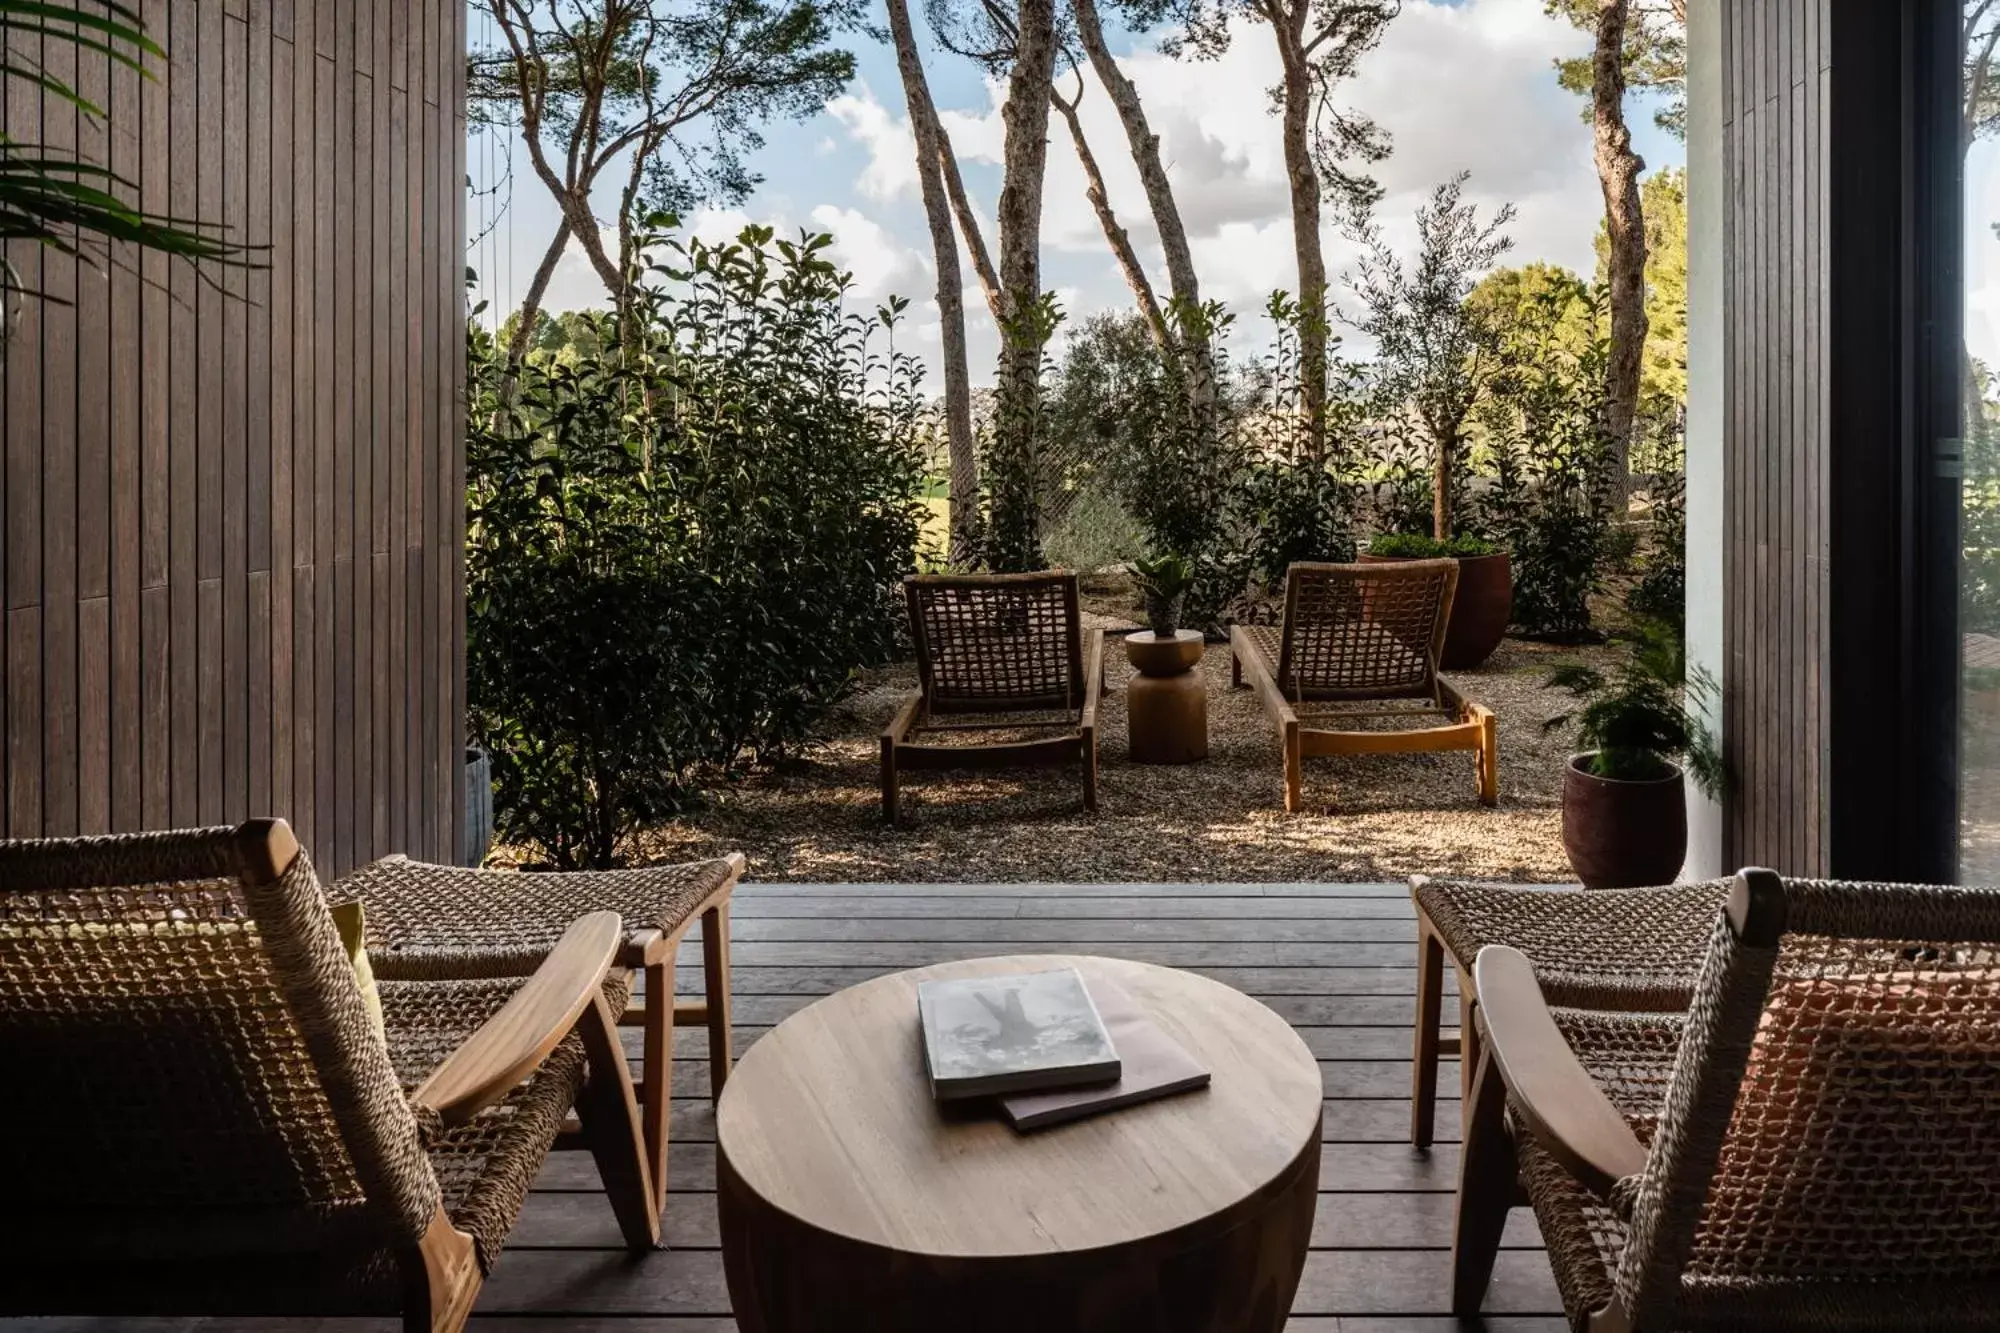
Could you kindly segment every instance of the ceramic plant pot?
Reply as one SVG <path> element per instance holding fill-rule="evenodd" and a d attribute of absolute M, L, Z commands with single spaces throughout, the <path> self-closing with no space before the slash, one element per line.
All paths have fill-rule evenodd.
<path fill-rule="evenodd" d="M 1685 860 L 1687 832 L 1684 772 L 1676 765 L 1666 777 L 1635 781 L 1603 778 L 1586 771 L 1593 753 L 1573 755 L 1563 771 L 1563 840 L 1569 860 L 1583 886 L 1591 889 L 1656 886 L 1673 883 Z"/>

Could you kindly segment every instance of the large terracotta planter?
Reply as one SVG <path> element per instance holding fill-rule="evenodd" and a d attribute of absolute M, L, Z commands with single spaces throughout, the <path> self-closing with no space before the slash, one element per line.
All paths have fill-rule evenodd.
<path fill-rule="evenodd" d="M 1593 775 L 1584 768 L 1591 754 L 1572 755 L 1563 773 L 1563 837 L 1566 853 L 1583 886 L 1590 889 L 1655 886 L 1673 883 L 1685 860 L 1687 836 L 1685 778 L 1678 766 L 1666 777 L 1640 781 L 1614 780 Z"/>
<path fill-rule="evenodd" d="M 1512 600 L 1511 566 L 1507 552 L 1497 552 L 1487 556 L 1457 557 L 1460 572 L 1440 664 L 1446 670 L 1466 670 L 1478 667 L 1493 653 L 1504 637 L 1511 618 Z M 1399 561 L 1410 557 L 1381 556 L 1363 553 L 1359 558 L 1364 563 Z"/>

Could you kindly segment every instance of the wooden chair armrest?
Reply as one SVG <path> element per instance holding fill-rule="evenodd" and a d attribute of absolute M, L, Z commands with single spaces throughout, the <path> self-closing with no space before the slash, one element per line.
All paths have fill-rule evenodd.
<path fill-rule="evenodd" d="M 1083 730 L 1095 730 L 1104 674 L 1104 631 L 1099 628 L 1086 631 L 1084 661 L 1085 697 L 1080 721 Z"/>
<path fill-rule="evenodd" d="M 1474 966 L 1477 1000 L 1487 1036 L 1487 1048 L 1529 1132 L 1589 1190 L 1603 1198 L 1617 1180 L 1643 1170 L 1648 1156 L 1625 1120 L 1586 1071 L 1555 1025 L 1526 956 L 1511 947 L 1490 945 L 1480 951 Z"/>
<path fill-rule="evenodd" d="M 923 698 L 921 689 L 916 689 L 905 696 L 882 734 L 883 742 L 892 746 L 903 743 L 918 720 Z"/>
<path fill-rule="evenodd" d="M 504 1097 L 542 1064 L 595 999 L 624 939 L 623 921 L 616 912 L 592 913 L 574 922 L 538 969 L 511 999 L 443 1062 L 411 1096 L 412 1103 L 434 1109 L 447 1124 L 460 1124 Z"/>

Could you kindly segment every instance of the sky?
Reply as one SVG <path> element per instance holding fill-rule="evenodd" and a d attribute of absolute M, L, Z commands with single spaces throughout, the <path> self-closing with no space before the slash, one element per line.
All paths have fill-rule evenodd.
<path fill-rule="evenodd" d="M 1486 217 L 1506 201 L 1517 205 L 1508 264 L 1544 259 L 1588 274 L 1602 209 L 1582 100 L 1558 87 L 1553 61 L 1588 50 L 1588 35 L 1544 14 L 1542 0 L 1411 0 L 1341 93 L 1344 105 L 1374 117 L 1391 135 L 1394 153 L 1372 171 L 1386 192 L 1376 214 L 1390 242 L 1406 250 L 1413 238 L 1412 215 L 1435 185 L 1462 170 L 1472 173 L 1465 192 Z M 924 358 L 930 390 L 940 390 L 934 268 L 894 51 L 855 32 L 856 77 L 846 91 L 810 120 L 769 126 L 766 147 L 750 161 L 764 183 L 739 207 L 696 209 L 685 226 L 708 239 L 728 238 L 750 221 L 832 234 L 834 260 L 853 274 L 855 305 L 869 310 L 892 293 L 911 299 L 910 317 L 898 345 Z M 1268 30 L 1245 22 L 1219 61 L 1173 60 L 1159 53 L 1153 34 L 1113 33 L 1110 44 L 1148 109 L 1188 232 L 1204 294 L 1236 311 L 1238 353 L 1261 348 L 1271 333 L 1262 308 L 1271 291 L 1297 285 L 1279 127 L 1267 92 L 1281 77 Z M 1066 132 L 1053 114 L 1042 233 L 1042 274 L 1075 328 L 1089 313 L 1132 309 L 1131 294 L 1108 252 Z M 512 309 L 556 227 L 557 213 L 516 146 L 498 138 L 469 145 L 475 187 L 503 178 L 510 150 L 516 160 L 505 213 L 468 258 L 497 317 Z M 1004 90 L 972 64 L 928 44 L 926 74 L 992 247 L 999 187 Z M 1160 291 L 1167 286 L 1155 231 L 1114 110 L 1093 77 L 1081 113 L 1115 208 Z M 556 272 L 545 306 L 556 311 L 598 305 L 605 291 L 574 242 Z M 998 340 L 963 259 L 972 381 L 990 384 Z M 1684 147 L 1653 125 L 1649 101 L 1631 107 L 1635 146 L 1651 170 L 1684 163 Z M 1324 244 L 1336 296 L 1355 247 L 1328 222 Z M 470 234 L 485 230 L 500 196 L 474 194 Z"/>

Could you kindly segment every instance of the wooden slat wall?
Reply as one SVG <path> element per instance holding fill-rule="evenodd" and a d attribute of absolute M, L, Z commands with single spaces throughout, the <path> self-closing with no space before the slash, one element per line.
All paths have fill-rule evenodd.
<path fill-rule="evenodd" d="M 1726 284 L 1725 503 L 1724 744 L 1736 782 L 1728 807 L 1724 864 L 1764 864 L 1794 874 L 1825 874 L 1828 866 L 1829 646 L 1828 173 L 1827 134 L 1832 42 L 1830 0 L 1751 0 L 1723 5 Z"/>
<path fill-rule="evenodd" d="M 170 57 L 152 83 L 50 44 L 46 64 L 110 110 L 101 126 L 17 83 L 5 90 L 8 134 L 81 149 L 129 177 L 149 209 L 225 221 L 238 235 L 269 246 L 266 266 L 201 274 L 158 256 L 118 252 L 102 272 L 21 246 L 9 254 L 31 285 L 73 304 L 31 303 L 0 368 L 0 590 L 0 733 L 6 741 L 0 824 L 11 837 L 181 826 L 277 813 L 292 820 L 323 870 L 335 873 L 389 851 L 452 860 L 463 801 L 463 5 L 450 0 L 145 0 L 145 20 Z"/>

